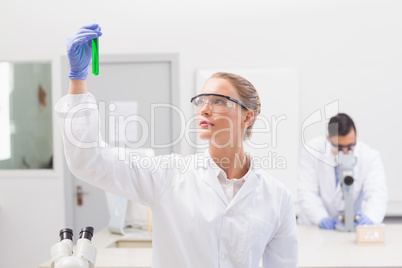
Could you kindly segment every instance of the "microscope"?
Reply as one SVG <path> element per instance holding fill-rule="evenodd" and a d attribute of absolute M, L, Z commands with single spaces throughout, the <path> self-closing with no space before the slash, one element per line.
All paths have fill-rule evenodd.
<path fill-rule="evenodd" d="M 344 232 L 352 232 L 356 230 L 354 224 L 355 220 L 354 197 L 354 189 L 353 185 L 354 181 L 354 173 L 353 169 L 357 161 L 351 150 L 350 149 L 346 155 L 341 150 L 338 154 L 339 158 L 339 179 L 340 185 L 342 190 L 343 198 L 345 205 L 344 215 L 339 218 L 340 223 L 335 226 L 336 230 Z"/>
<path fill-rule="evenodd" d="M 75 252 L 73 252 L 73 231 L 68 228 L 61 229 L 59 233 L 60 238 L 60 242 L 55 244 L 51 248 L 51 268 L 94 268 L 96 257 L 97 251 L 95 247 L 91 244 L 91 240 L 93 235 L 94 229 L 93 227 L 85 227 L 81 229 Z"/>

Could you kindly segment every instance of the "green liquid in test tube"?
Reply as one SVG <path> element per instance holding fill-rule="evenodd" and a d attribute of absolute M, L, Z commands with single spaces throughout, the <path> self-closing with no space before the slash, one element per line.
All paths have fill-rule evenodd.
<path fill-rule="evenodd" d="M 96 39 L 92 39 L 92 71 L 93 75 L 97 76 L 99 73 L 99 47 L 98 38 L 94 38 Z"/>

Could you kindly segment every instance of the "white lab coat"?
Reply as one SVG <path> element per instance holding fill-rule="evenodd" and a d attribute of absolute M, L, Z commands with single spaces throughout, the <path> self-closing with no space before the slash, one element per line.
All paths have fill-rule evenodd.
<path fill-rule="evenodd" d="M 326 137 L 318 137 L 309 142 L 307 147 L 302 147 L 299 166 L 298 183 L 298 199 L 300 207 L 300 214 L 298 218 L 298 224 L 313 224 L 318 225 L 322 218 L 329 216 L 337 219 L 339 215 L 343 214 L 345 207 L 345 202 L 343 201 L 340 183 L 336 186 L 335 171 L 336 162 L 334 156 L 331 151 L 331 146 Z M 386 213 L 387 191 L 384 168 L 379 153 L 358 139 L 354 152 L 357 162 L 354 168 L 354 198 L 355 212 L 360 211 L 367 216 L 375 223 L 381 223 Z"/>
<path fill-rule="evenodd" d="M 90 94 L 66 95 L 56 105 L 56 113 L 61 127 L 67 163 L 72 173 L 78 178 L 112 193 L 131 199 L 151 207 L 153 215 L 153 267 L 180 268 L 198 267 L 203 268 L 226 267 L 258 267 L 262 257 L 263 267 L 278 268 L 297 267 L 298 250 L 296 221 L 290 193 L 284 186 L 262 170 L 256 168 L 252 170 L 241 189 L 229 204 L 217 177 L 219 170 L 211 165 L 212 160 L 208 154 L 204 162 L 196 155 L 185 157 L 174 155 L 149 158 L 153 163 L 123 161 L 119 160 L 115 149 L 101 148 L 97 145 L 89 149 L 92 141 L 98 142 L 98 112 L 94 104 L 96 99 Z M 80 108 L 71 122 L 71 115 L 65 113 L 78 104 Z M 76 140 L 88 143 L 73 144 L 67 139 L 72 133 Z M 64 125 L 73 125 L 73 133 L 69 132 Z"/>

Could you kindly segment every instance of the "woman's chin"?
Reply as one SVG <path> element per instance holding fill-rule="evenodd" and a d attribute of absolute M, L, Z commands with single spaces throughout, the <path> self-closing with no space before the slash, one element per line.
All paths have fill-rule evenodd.
<path fill-rule="evenodd" d="M 211 133 L 209 132 L 200 132 L 199 130 L 198 134 L 199 138 L 203 140 L 209 140 L 211 137 Z"/>

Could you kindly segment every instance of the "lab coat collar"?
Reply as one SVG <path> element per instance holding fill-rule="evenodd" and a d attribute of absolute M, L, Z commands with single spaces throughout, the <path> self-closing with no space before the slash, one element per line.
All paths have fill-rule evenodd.
<path fill-rule="evenodd" d="M 360 155 L 361 157 L 361 146 L 359 141 L 358 140 L 357 138 L 356 141 L 356 145 L 354 150 L 354 154 L 357 159 L 358 162 L 359 160 Z"/>
<path fill-rule="evenodd" d="M 208 167 L 213 169 L 217 177 L 219 177 L 218 176 L 220 172 L 224 172 L 213 160 L 209 153 L 208 149 L 207 148 L 204 152 L 204 161 L 199 162 L 196 163 L 200 163 L 200 165 L 206 168 L 208 168 Z M 241 178 L 236 178 L 238 179 L 242 179 L 247 180 L 251 172 L 254 168 L 252 157 L 247 153 L 250 157 L 250 167 L 247 173 Z"/>
<path fill-rule="evenodd" d="M 247 178 L 237 194 L 234 197 L 231 203 L 230 202 L 230 206 L 232 206 L 238 202 L 243 198 L 253 191 L 256 190 L 258 191 L 258 187 L 260 184 L 260 176 L 257 176 L 255 171 L 252 167 L 252 164 L 248 173 Z"/>
<path fill-rule="evenodd" d="M 204 152 L 204 156 L 206 160 L 204 163 L 207 163 L 208 166 L 207 167 L 212 169 L 216 176 L 218 176 L 221 169 L 219 167 L 213 160 L 209 153 L 209 151 L 207 148 Z"/>
<path fill-rule="evenodd" d="M 324 162 L 329 164 L 330 165 L 332 169 L 338 165 L 336 161 L 335 162 L 335 157 L 333 153 L 332 152 L 332 146 L 330 142 L 326 139 L 326 143 L 325 147 L 326 153 L 324 156 L 326 159 L 325 158 Z"/>
<path fill-rule="evenodd" d="M 228 201 L 217 177 L 220 169 L 212 159 L 209 154 L 208 149 L 206 149 L 203 154 L 201 154 L 202 159 L 201 161 L 197 161 L 197 166 L 205 168 L 203 169 L 207 169 L 204 178 L 203 176 L 203 181 L 209 185 L 211 187 L 224 203 L 227 207 Z"/>
<path fill-rule="evenodd" d="M 210 168 L 206 170 L 205 175 L 203 178 L 203 181 L 211 187 L 224 203 L 227 207 L 228 203 L 228 201 L 221 185 L 219 181 L 215 170 L 211 168 Z"/>
<path fill-rule="evenodd" d="M 204 153 L 204 156 L 207 158 L 202 162 L 209 164 L 209 167 L 207 172 L 203 179 L 218 195 L 222 199 L 224 203 L 228 206 L 228 201 L 224 193 L 221 185 L 218 178 L 219 173 L 221 170 L 212 159 L 207 149 Z M 245 177 L 245 182 L 230 204 L 232 206 L 255 189 L 260 185 L 260 171 L 256 171 L 252 161 L 252 157 L 250 157 L 251 164 L 250 168 Z"/>

